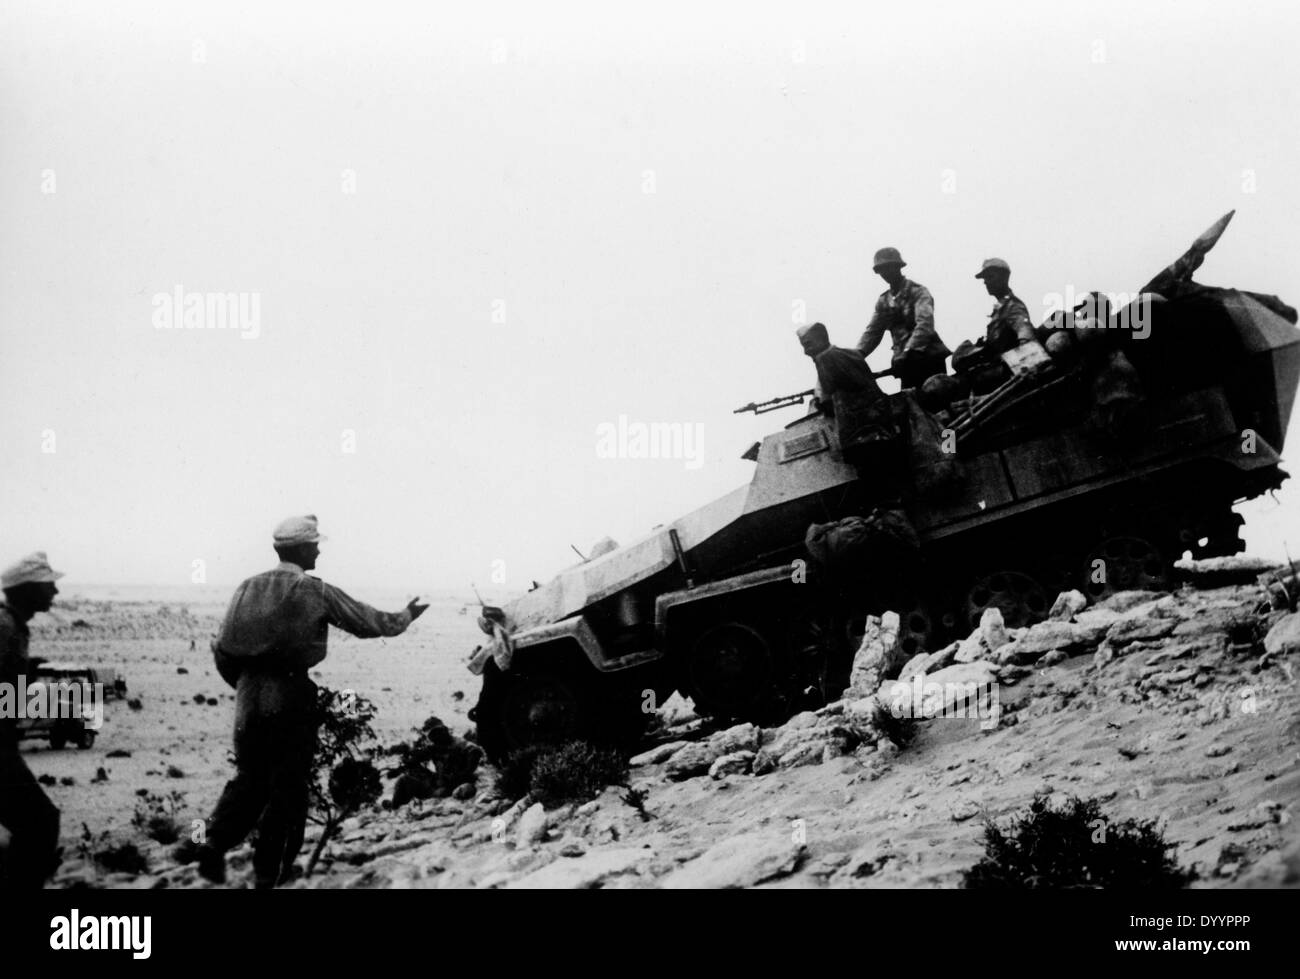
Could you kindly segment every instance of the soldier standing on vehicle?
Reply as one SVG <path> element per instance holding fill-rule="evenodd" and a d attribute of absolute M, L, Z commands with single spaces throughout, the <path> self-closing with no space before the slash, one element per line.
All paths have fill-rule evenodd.
<path fill-rule="evenodd" d="M 387 613 L 376 610 L 306 572 L 314 570 L 321 540 L 315 515 L 284 519 L 274 531 L 273 544 L 281 562 L 273 569 L 245 580 L 236 590 L 213 648 L 218 673 L 236 689 L 234 740 L 237 774 L 226 786 L 206 827 L 206 839 L 193 852 L 202 875 L 212 882 L 224 882 L 224 853 L 259 827 L 253 862 L 256 887 L 269 888 L 290 878 L 304 835 L 318 725 L 316 685 L 308 678 L 308 669 L 324 661 L 330 624 L 360 638 L 399 635 L 429 607 L 413 599 L 401 612 Z M 181 858 L 192 855 L 182 847 Z"/>
<path fill-rule="evenodd" d="M 906 264 L 896 248 L 886 247 L 875 252 L 872 269 L 890 286 L 877 299 L 872 318 L 856 346 L 864 358 L 870 355 L 881 342 L 886 331 L 890 333 L 892 345 L 892 368 L 903 388 L 918 388 L 931 376 L 945 373 L 945 361 L 950 351 L 937 335 L 934 324 L 934 300 L 927 288 L 903 276 L 902 269 Z"/>
<path fill-rule="evenodd" d="M 987 349 L 999 353 L 1013 348 L 1023 343 L 1035 342 L 1037 338 L 1027 307 L 1010 289 L 1009 280 L 1011 271 L 1008 262 L 999 258 L 989 258 L 984 261 L 980 270 L 975 277 L 983 280 L 987 292 L 997 300 L 986 329 L 984 344 Z"/>
<path fill-rule="evenodd" d="M 817 374 L 817 383 L 814 390 L 814 401 L 819 407 L 828 404 L 836 393 L 849 393 L 864 396 L 872 402 L 884 400 L 884 396 L 870 368 L 861 354 L 854 350 L 832 346 L 826 326 L 819 322 L 797 328 L 796 335 L 806 355 L 813 361 Z"/>
<path fill-rule="evenodd" d="M 19 754 L 16 718 L 0 716 L 0 822 L 11 835 L 7 870 L 2 883 L 7 888 L 40 889 L 61 862 L 58 847 L 60 814 L 41 788 Z M 15 699 L 18 680 L 28 672 L 29 623 L 35 613 L 48 611 L 58 590 L 54 582 L 63 574 L 52 569 L 44 552 L 35 552 L 0 572 L 4 600 L 0 605 L 0 681 Z"/>

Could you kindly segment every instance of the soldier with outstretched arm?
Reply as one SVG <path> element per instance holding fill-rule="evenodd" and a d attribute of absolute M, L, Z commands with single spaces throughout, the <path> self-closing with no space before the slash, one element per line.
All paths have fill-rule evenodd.
<path fill-rule="evenodd" d="M 361 638 L 399 635 L 429 607 L 413 599 L 401 612 L 385 613 L 356 600 L 307 572 L 314 570 L 321 540 L 315 515 L 287 518 L 274 530 L 273 545 L 281 562 L 274 568 L 246 580 L 235 591 L 213 649 L 218 673 L 236 689 L 234 742 L 237 773 L 226 786 L 207 825 L 205 839 L 192 854 L 183 846 L 181 856 L 197 856 L 201 875 L 214 882 L 224 882 L 224 854 L 259 827 L 253 862 L 256 887 L 269 888 L 290 878 L 304 836 L 318 726 L 316 688 L 307 671 L 325 659 L 329 625 Z"/>

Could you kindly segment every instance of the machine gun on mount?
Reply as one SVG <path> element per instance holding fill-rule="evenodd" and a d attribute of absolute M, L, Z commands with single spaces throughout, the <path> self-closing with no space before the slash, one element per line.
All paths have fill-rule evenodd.
<path fill-rule="evenodd" d="M 762 402 L 753 402 L 733 410 L 737 414 L 752 411 L 757 415 L 797 405 L 802 405 L 805 399 L 815 394 L 815 389 L 810 389 L 799 393 L 781 396 Z"/>
<path fill-rule="evenodd" d="M 781 396 L 759 403 L 751 402 L 732 411 L 736 414 L 752 411 L 757 415 L 797 405 L 802 405 L 806 399 L 816 394 L 816 388 L 797 393 Z M 872 377 L 877 379 L 888 376 L 894 376 L 893 368 L 880 371 L 873 372 Z"/>

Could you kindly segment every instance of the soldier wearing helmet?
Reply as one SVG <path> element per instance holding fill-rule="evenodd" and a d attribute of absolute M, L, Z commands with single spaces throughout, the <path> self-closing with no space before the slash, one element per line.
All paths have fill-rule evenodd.
<path fill-rule="evenodd" d="M 997 352 L 1008 350 L 1024 343 L 1036 342 L 1037 338 L 1027 307 L 1011 290 L 1009 284 L 1011 271 L 1008 263 L 1000 258 L 990 258 L 983 261 L 981 269 L 974 277 L 983 280 L 986 290 L 997 302 L 991 313 L 984 340 L 986 347 Z"/>
<path fill-rule="evenodd" d="M 873 269 L 889 286 L 878 298 L 872 318 L 855 348 L 865 357 L 870 355 L 881 342 L 886 331 L 890 333 L 892 345 L 892 367 L 903 388 L 918 388 L 929 376 L 945 373 L 945 361 L 950 351 L 938 336 L 934 326 L 934 300 L 927 288 L 903 276 L 902 269 L 906 264 L 896 248 L 886 247 L 876 251 L 873 261 Z"/>

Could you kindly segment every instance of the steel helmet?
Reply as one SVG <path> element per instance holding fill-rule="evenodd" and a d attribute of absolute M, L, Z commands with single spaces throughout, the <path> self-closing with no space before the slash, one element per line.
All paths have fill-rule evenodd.
<path fill-rule="evenodd" d="M 898 249 L 891 247 L 885 247 L 876 251 L 873 260 L 873 270 L 878 270 L 881 266 L 889 264 L 896 264 L 901 267 L 907 264 L 903 259 Z"/>

